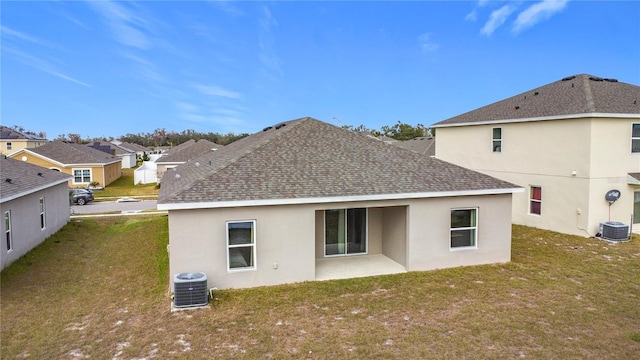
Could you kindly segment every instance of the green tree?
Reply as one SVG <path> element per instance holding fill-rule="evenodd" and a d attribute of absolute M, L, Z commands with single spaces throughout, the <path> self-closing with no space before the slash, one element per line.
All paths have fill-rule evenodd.
<path fill-rule="evenodd" d="M 381 134 L 398 140 L 407 140 L 427 135 L 427 129 L 423 124 L 418 124 L 414 127 L 408 124 L 399 121 L 392 126 L 383 126 L 381 129 Z"/>

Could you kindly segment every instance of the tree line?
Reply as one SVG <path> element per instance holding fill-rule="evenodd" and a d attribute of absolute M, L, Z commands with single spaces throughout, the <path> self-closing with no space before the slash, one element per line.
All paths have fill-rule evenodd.
<path fill-rule="evenodd" d="M 93 137 L 95 138 L 83 137 L 77 133 L 60 134 L 55 140 L 60 140 L 73 143 L 86 144 L 96 141 L 109 141 L 119 140 L 123 142 L 135 143 L 150 148 L 165 146 L 173 147 L 192 139 L 197 140 L 205 139 L 220 145 L 226 145 L 249 135 L 248 133 L 231 133 L 223 134 L 215 132 L 200 132 L 190 129 L 179 132 L 173 131 L 168 131 L 163 128 L 158 128 L 151 132 L 141 132 L 136 134 L 128 133 L 118 138 L 108 137 Z M 398 140 L 409 140 L 418 137 L 431 136 L 435 136 L 435 129 L 428 128 L 421 124 L 415 126 L 400 121 L 390 126 L 382 126 L 379 130 L 367 127 L 364 125 L 355 126 L 351 125 L 343 125 L 342 128 L 362 133 L 368 133 L 377 137 L 385 136 Z M 26 130 L 20 126 L 14 125 L 11 128 L 26 134 L 38 135 L 46 139 L 46 133 L 42 132 L 37 133 L 32 131 Z"/>

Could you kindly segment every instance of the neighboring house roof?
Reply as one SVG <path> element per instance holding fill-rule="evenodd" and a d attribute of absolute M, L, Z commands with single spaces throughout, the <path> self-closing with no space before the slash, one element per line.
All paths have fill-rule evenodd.
<path fill-rule="evenodd" d="M 215 149 L 219 149 L 223 147 L 210 141 L 203 139 L 196 141 L 192 139 L 171 149 L 168 153 L 157 160 L 156 163 L 183 163 Z"/>
<path fill-rule="evenodd" d="M 165 173 L 158 201 L 159 208 L 179 208 L 161 204 L 199 203 L 197 207 L 212 207 L 283 203 L 294 203 L 412 198 L 488 193 L 510 193 L 522 190 L 516 185 L 433 158 L 427 157 L 308 117 L 282 123 L 232 143 L 216 151 L 205 154 Z"/>
<path fill-rule="evenodd" d="M 635 115 L 640 114 L 640 86 L 620 82 L 614 79 L 601 78 L 586 74 L 567 77 L 555 82 L 540 87 L 434 124 L 433 127 L 455 126 L 487 122 L 506 122 L 528 120 L 543 120 L 561 118 L 565 118 L 572 115 L 597 114 L 604 114 Z"/>
<path fill-rule="evenodd" d="M 122 161 L 117 157 L 112 155 L 89 147 L 81 144 L 68 143 L 61 141 L 53 141 L 38 147 L 30 149 L 22 149 L 12 155 L 23 151 L 33 153 L 54 161 L 63 165 L 103 165 Z"/>
<path fill-rule="evenodd" d="M 143 152 L 147 153 L 151 151 L 151 150 L 141 145 L 135 143 L 123 142 L 119 142 L 119 144 L 113 143 L 116 145 L 132 151 L 135 152 Z"/>
<path fill-rule="evenodd" d="M 5 126 L 0 126 L 0 139 L 3 140 L 15 140 L 13 139 L 40 141 L 47 141 L 47 139 L 33 134 L 27 134 Z"/>
<path fill-rule="evenodd" d="M 134 154 L 135 151 L 126 148 L 121 145 L 117 145 L 109 142 L 103 141 L 94 141 L 86 146 L 105 152 L 112 155 L 127 155 Z"/>
<path fill-rule="evenodd" d="M 423 154 L 430 156 L 435 156 L 435 138 L 431 137 L 417 137 L 412 139 L 404 141 L 400 141 L 392 143 L 393 145 L 413 151 L 418 153 Z"/>
<path fill-rule="evenodd" d="M 1 174 L 0 183 L 0 203 L 6 202 L 59 184 L 67 183 L 71 176 L 58 171 L 48 169 L 25 162 L 1 156 L 0 159 L 0 170 Z"/>

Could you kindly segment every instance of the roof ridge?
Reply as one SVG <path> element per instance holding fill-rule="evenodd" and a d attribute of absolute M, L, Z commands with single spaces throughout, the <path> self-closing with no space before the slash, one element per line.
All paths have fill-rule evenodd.
<path fill-rule="evenodd" d="M 593 94 L 590 83 L 590 77 L 594 77 L 592 76 L 587 74 L 583 74 L 582 77 L 583 82 L 585 90 L 586 109 L 591 113 L 596 112 L 594 99 Z"/>
<path fill-rule="evenodd" d="M 283 126 L 285 131 L 279 131 L 277 135 L 268 138 L 254 146 L 247 146 L 242 153 L 237 156 L 231 157 L 232 158 L 221 166 L 215 167 L 205 172 L 194 178 L 194 180 L 190 182 L 190 186 L 186 187 L 181 187 L 175 191 L 164 196 L 168 198 L 174 197 L 188 190 L 210 176 L 231 166 L 257 150 L 262 148 L 269 144 L 276 139 L 281 137 L 283 133 L 289 132 L 287 131 L 293 127 Z M 246 137 L 226 146 L 222 146 L 221 149 L 229 148 L 231 152 L 234 147 L 230 147 L 235 143 L 237 147 L 242 140 L 263 132 L 270 130 L 270 126 L 248 137 Z M 308 117 L 304 117 L 279 123 L 277 124 L 289 124 L 293 122 L 297 125 L 301 124 L 312 118 Z M 197 163 L 199 158 L 204 158 L 211 155 L 210 153 L 206 153 L 187 162 L 188 163 Z M 282 127 L 278 128 L 276 124 L 276 130 L 280 130 Z M 176 171 L 177 168 L 173 168 L 172 171 Z"/>

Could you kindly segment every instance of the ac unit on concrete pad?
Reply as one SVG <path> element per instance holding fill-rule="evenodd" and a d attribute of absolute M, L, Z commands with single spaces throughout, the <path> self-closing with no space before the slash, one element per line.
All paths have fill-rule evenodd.
<path fill-rule="evenodd" d="M 189 273 L 180 273 L 174 275 L 174 307 L 179 308 L 201 306 L 207 305 L 208 301 L 207 278 L 206 274 L 199 272 L 191 272 Z"/>
<path fill-rule="evenodd" d="M 629 226 L 619 222 L 615 222 L 609 221 L 610 222 L 600 223 L 599 231 L 601 235 L 601 238 L 608 240 L 619 241 L 628 239 L 629 231 Z"/>

